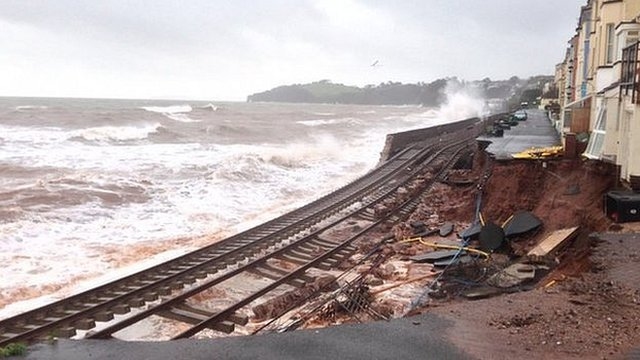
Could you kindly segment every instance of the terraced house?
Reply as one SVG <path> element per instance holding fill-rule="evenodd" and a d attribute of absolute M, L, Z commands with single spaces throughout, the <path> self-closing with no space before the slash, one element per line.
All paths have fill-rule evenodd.
<path fill-rule="evenodd" d="M 587 158 L 614 163 L 620 167 L 620 179 L 640 191 L 640 64 L 639 59 L 640 23 L 640 0 L 588 0 L 586 5 L 582 7 L 575 35 L 569 42 L 564 61 L 556 67 L 556 78 L 560 104 L 563 110 L 556 124 L 558 131 L 562 133 L 567 151 L 577 151 Z"/>

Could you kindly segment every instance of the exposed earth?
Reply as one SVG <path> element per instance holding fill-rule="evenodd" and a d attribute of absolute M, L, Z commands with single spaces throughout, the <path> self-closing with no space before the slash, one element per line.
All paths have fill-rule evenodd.
<path fill-rule="evenodd" d="M 592 359 L 619 358 L 640 344 L 640 237 L 636 232 L 640 227 L 637 223 L 614 224 L 603 214 L 602 203 L 605 192 L 615 187 L 613 171 L 605 165 L 577 160 L 562 160 L 494 162 L 478 151 L 470 169 L 450 170 L 449 181 L 436 184 L 425 201 L 406 222 L 390 229 L 396 238 L 381 247 L 382 260 L 378 257 L 375 265 L 368 261 L 354 268 L 365 276 L 367 286 L 360 291 L 367 306 L 360 308 L 334 308 L 328 316 L 326 310 L 308 318 L 303 327 L 312 328 L 430 312 L 452 320 L 454 324 L 447 335 L 455 344 L 474 358 L 489 359 L 529 358 L 534 359 Z M 436 229 L 446 222 L 454 223 L 456 233 L 466 228 L 474 219 L 477 192 L 482 193 L 481 213 L 484 221 L 500 225 L 518 210 L 530 211 L 544 224 L 536 230 L 508 239 L 507 243 L 491 254 L 489 259 L 468 264 L 446 267 L 443 275 L 431 265 L 414 263 L 408 258 L 434 250 L 424 243 L 461 243 L 455 233 L 444 238 L 436 234 L 423 237 L 423 242 L 411 240 L 417 223 L 423 223 L 427 229 Z M 542 265 L 530 281 L 500 290 L 496 296 L 475 300 L 464 299 L 465 291 L 484 286 L 490 275 L 517 261 L 532 262 L 525 254 L 554 231 L 579 226 L 576 237 L 558 251 L 534 262 Z M 359 244 L 362 254 L 370 250 L 372 238 Z M 432 288 L 431 296 L 420 296 L 426 288 Z"/>

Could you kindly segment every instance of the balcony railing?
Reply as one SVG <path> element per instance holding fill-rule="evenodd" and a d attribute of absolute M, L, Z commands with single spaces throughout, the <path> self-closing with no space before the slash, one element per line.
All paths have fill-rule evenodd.
<path fill-rule="evenodd" d="M 622 54 L 620 86 L 620 98 L 623 95 L 628 96 L 631 92 L 631 99 L 633 104 L 640 104 L 640 71 L 638 58 L 638 54 L 640 41 L 632 44 L 623 49 Z"/>

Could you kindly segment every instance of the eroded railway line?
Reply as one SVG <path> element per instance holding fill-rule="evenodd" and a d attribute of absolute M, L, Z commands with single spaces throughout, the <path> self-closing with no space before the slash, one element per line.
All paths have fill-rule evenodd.
<path fill-rule="evenodd" d="M 397 189 L 412 179 L 421 167 L 425 167 L 437 160 L 446 163 L 442 170 L 453 163 L 461 151 L 473 143 L 474 134 L 470 131 L 460 131 L 435 137 L 421 146 L 407 148 L 363 177 L 305 206 L 258 226 L 211 245 L 123 278 L 31 311 L 0 321 L 0 346 L 15 342 L 27 342 L 51 336 L 68 337 L 75 335 L 78 330 L 88 331 L 95 328 L 97 323 L 101 324 L 98 330 L 84 335 L 89 338 L 105 338 L 122 329 L 153 315 L 159 315 L 189 323 L 193 326 L 173 338 L 189 337 L 205 328 L 211 328 L 222 331 L 233 331 L 234 324 L 245 325 L 247 320 L 238 310 L 283 284 L 298 286 L 311 279 L 305 273 L 309 268 L 329 269 L 350 254 L 351 243 L 384 221 L 396 221 L 410 213 L 420 201 L 419 197 L 408 200 L 386 216 L 372 221 L 364 229 L 342 241 L 323 239 L 322 233 L 355 216 L 365 216 L 378 203 L 394 195 Z M 224 309 L 214 311 L 196 308 L 188 304 L 185 300 L 248 270 L 270 279 L 271 283 Z M 296 265 L 291 271 L 278 268 L 269 263 L 270 259 L 283 260 Z"/>

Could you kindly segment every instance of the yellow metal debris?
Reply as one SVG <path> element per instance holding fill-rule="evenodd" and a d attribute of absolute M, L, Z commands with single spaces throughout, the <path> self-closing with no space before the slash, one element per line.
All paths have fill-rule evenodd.
<path fill-rule="evenodd" d="M 551 146 L 553 147 L 535 148 L 531 148 L 523 151 L 519 153 L 512 154 L 512 157 L 516 159 L 538 159 L 551 158 L 558 157 L 563 155 L 563 146 Z"/>

